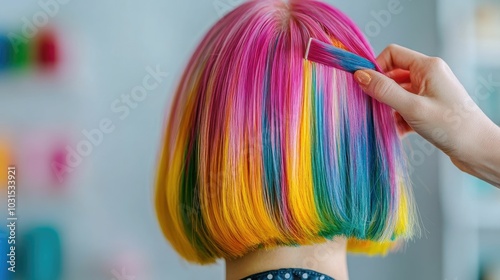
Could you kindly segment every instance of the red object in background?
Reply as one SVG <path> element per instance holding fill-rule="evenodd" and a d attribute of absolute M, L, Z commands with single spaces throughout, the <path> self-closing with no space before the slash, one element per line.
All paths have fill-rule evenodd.
<path fill-rule="evenodd" d="M 70 144 L 68 136 L 64 133 L 51 130 L 33 130 L 19 135 L 19 139 L 16 143 L 17 147 L 16 159 L 18 163 L 18 169 L 23 171 L 23 185 L 28 186 L 31 191 L 40 191 L 43 193 L 48 193 L 53 191 L 60 192 L 68 186 L 69 173 L 72 171 L 68 165 L 66 146 Z"/>
<path fill-rule="evenodd" d="M 67 170 L 66 160 L 67 156 L 67 152 L 63 145 L 60 145 L 55 148 L 52 153 L 50 161 L 52 177 L 53 177 L 53 181 L 55 185 L 59 186 L 63 183 L 66 178 L 66 174 L 70 171 Z"/>
<path fill-rule="evenodd" d="M 43 68 L 55 68 L 59 61 L 59 54 L 58 43 L 54 32 L 50 31 L 42 31 L 39 36 L 37 41 L 37 61 L 39 65 Z"/>

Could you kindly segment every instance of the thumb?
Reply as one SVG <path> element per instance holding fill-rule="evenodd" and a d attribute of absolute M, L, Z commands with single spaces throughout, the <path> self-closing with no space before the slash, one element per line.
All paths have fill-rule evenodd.
<path fill-rule="evenodd" d="M 413 99 L 415 96 L 401 87 L 393 80 L 379 72 L 367 69 L 355 71 L 354 77 L 356 81 L 367 94 L 379 101 L 388 105 L 396 110 L 396 111 L 404 113 L 408 108 L 414 104 Z"/>

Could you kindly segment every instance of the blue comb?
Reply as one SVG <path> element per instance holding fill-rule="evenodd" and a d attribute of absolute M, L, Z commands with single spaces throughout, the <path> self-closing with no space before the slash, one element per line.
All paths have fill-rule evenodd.
<path fill-rule="evenodd" d="M 318 63 L 352 73 L 356 72 L 357 70 L 364 69 L 371 69 L 376 70 L 375 64 L 365 58 L 355 54 L 342 49 L 336 47 L 313 38 L 310 38 L 308 44 L 305 56 L 305 59 L 314 62 Z"/>

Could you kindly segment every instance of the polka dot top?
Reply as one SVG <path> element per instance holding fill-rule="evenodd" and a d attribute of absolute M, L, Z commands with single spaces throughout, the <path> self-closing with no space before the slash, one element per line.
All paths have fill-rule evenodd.
<path fill-rule="evenodd" d="M 272 270 L 255 274 L 243 278 L 240 280 L 305 280 L 303 279 L 312 280 L 335 280 L 331 277 L 318 272 L 306 269 L 292 268 L 287 268 L 285 269 Z"/>

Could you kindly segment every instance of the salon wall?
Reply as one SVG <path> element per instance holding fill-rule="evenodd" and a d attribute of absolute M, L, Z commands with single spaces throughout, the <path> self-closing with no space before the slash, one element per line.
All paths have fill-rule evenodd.
<path fill-rule="evenodd" d="M 19 180 L 19 199 L 23 201 L 18 210 L 20 223 L 17 234 L 20 238 L 38 226 L 54 228 L 61 243 L 63 275 L 61 279 L 89 279 L 89 272 L 96 275 L 90 279 L 123 279 L 123 274 L 133 274 L 139 279 L 223 279 L 223 263 L 205 267 L 193 266 L 182 261 L 165 241 L 157 225 L 152 205 L 152 189 L 154 169 L 165 113 L 172 99 L 172 92 L 186 61 L 203 34 L 225 12 L 242 0 L 184 0 L 180 1 L 146 0 L 137 1 L 123 0 L 51 0 L 27 1 L 4 1 L 0 10 L 0 31 L 5 34 L 12 32 L 22 34 L 24 25 L 44 19 L 36 17 L 45 11 L 52 31 L 58 42 L 59 58 L 51 70 L 30 65 L 0 72 L 0 134 L 9 143 L 14 155 L 38 145 L 40 150 L 53 142 L 76 149 L 91 131 L 101 130 L 101 135 L 71 171 L 64 175 L 65 180 L 54 187 L 49 183 L 40 185 L 38 178 Z M 423 151 L 425 156 L 412 161 L 414 189 L 421 217 L 422 237 L 405 245 L 401 252 L 383 258 L 349 257 L 350 279 L 441 279 L 441 219 L 437 187 L 438 183 L 437 152 L 426 153 L 428 147 L 419 137 L 411 136 L 405 140 L 413 150 Z M 378 54 L 388 43 L 398 43 L 431 55 L 438 53 L 436 17 L 436 4 L 434 0 L 352 0 L 348 1 L 326 1 L 342 9 L 364 30 Z M 124 100 L 134 88 L 143 86 L 146 77 L 151 77 L 155 86 L 148 88 L 144 99 L 131 105 Z M 27 153 L 28 162 L 32 162 L 32 153 Z M 19 173 L 23 174 L 23 165 L 18 164 Z"/>

